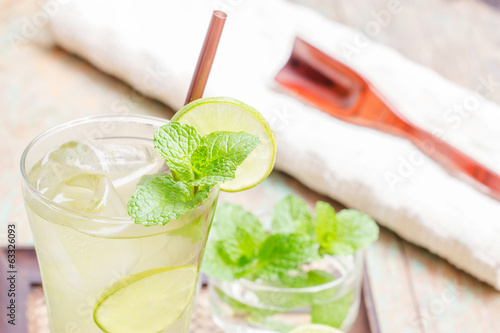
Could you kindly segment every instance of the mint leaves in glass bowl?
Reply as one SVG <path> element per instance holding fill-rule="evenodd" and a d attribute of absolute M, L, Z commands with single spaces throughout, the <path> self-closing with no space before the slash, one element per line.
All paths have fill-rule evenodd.
<path fill-rule="evenodd" d="M 218 207 L 204 259 L 202 269 L 210 278 L 210 292 L 212 316 L 217 324 L 227 332 L 288 332 L 299 325 L 314 323 L 327 325 L 345 330 L 351 327 L 358 313 L 362 272 L 362 249 L 377 240 L 379 229 L 374 220 L 364 213 L 349 208 L 337 212 L 328 203 L 317 201 L 314 214 L 300 197 L 288 196 L 275 205 L 270 224 L 267 228 L 251 213 L 236 205 L 224 204 Z"/>

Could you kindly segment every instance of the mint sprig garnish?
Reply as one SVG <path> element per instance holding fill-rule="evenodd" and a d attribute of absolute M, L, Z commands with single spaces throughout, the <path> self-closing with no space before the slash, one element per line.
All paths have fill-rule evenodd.
<path fill-rule="evenodd" d="M 217 228 L 213 228 L 211 232 L 211 239 L 214 241 L 222 241 L 224 245 L 224 250 L 233 263 L 238 264 L 238 263 L 252 260 L 255 254 L 255 251 L 265 239 L 267 235 L 259 220 L 251 213 L 246 211 L 240 206 L 228 204 L 221 204 L 217 210 L 219 220 Z M 233 223 L 236 219 L 239 223 Z M 239 237 L 234 237 L 236 235 Z"/>
<path fill-rule="evenodd" d="M 129 214 L 133 216 L 135 221 L 145 225 L 150 226 L 159 224 L 164 225 L 172 219 L 174 219 L 198 206 L 208 195 L 208 189 L 202 189 L 194 193 L 190 186 L 180 181 L 176 181 L 168 174 L 156 176 L 148 180 L 142 185 L 140 185 L 128 203 Z"/>
<path fill-rule="evenodd" d="M 287 196 L 275 205 L 273 213 L 272 228 L 273 233 L 298 233 L 308 235 L 312 235 L 313 230 L 312 217 L 311 213 L 305 202 L 300 198 L 296 196 Z"/>
<path fill-rule="evenodd" d="M 205 256 L 206 270 L 211 272 L 221 280 L 230 280 L 237 278 L 246 273 L 245 269 L 253 260 L 256 254 L 256 250 L 265 239 L 267 234 L 258 219 L 252 214 L 246 211 L 241 207 L 236 205 L 222 204 L 217 209 L 216 213 L 219 218 L 219 222 L 218 227 L 211 230 L 211 246 L 206 249 Z M 233 223 L 236 219 L 239 223 Z"/>
<path fill-rule="evenodd" d="M 211 186 L 234 179 L 237 166 L 241 164 L 249 154 L 253 151 L 260 141 L 260 139 L 245 132 L 233 132 L 222 131 L 215 132 L 203 137 L 198 147 L 193 153 L 191 157 L 191 165 L 194 172 L 194 179 L 189 180 L 190 184 L 196 186 Z"/>
<path fill-rule="evenodd" d="M 336 214 L 331 206 L 326 208 L 327 203 L 322 202 L 318 202 L 316 206 L 317 215 L 315 228 L 318 240 L 320 244 L 320 253 L 334 255 L 347 255 L 352 254 L 358 250 L 369 245 L 378 239 L 379 230 L 378 227 L 371 217 L 359 211 L 352 209 L 345 209 Z"/>
<path fill-rule="evenodd" d="M 203 264 L 203 270 L 209 275 L 220 280 L 230 280 L 243 277 L 250 279 L 263 278 L 267 280 L 287 278 L 289 271 L 300 270 L 301 265 L 320 258 L 324 255 L 349 255 L 369 245 L 378 238 L 378 226 L 372 218 L 361 212 L 351 209 L 345 209 L 337 213 L 332 206 L 325 202 L 317 201 L 315 218 L 306 204 L 300 197 L 288 196 L 275 205 L 271 229 L 267 233 L 256 217 L 239 206 L 227 203 L 219 206 L 216 211 L 211 239 L 207 246 L 207 252 Z"/>
<path fill-rule="evenodd" d="M 340 298 L 323 304 L 311 304 L 311 319 L 312 323 L 319 324 L 328 325 L 334 327 L 340 327 L 344 321 L 348 313 L 352 303 L 355 296 L 353 291 L 347 292 L 347 294 Z"/>
<path fill-rule="evenodd" d="M 198 147 L 201 140 L 201 137 L 193 127 L 188 125 L 182 124 L 178 122 L 171 122 L 161 127 L 155 132 L 154 139 L 154 147 L 166 161 L 174 177 L 184 181 L 194 179 L 194 172 L 191 163 L 191 156 Z"/>
<path fill-rule="evenodd" d="M 272 286 L 288 288 L 303 288 L 315 286 L 335 280 L 335 276 L 325 271 L 308 269 L 306 264 L 322 258 L 325 255 L 350 255 L 374 242 L 378 238 L 379 230 L 374 220 L 364 213 L 351 209 L 344 209 L 337 213 L 332 206 L 325 202 L 317 201 L 314 215 L 306 204 L 300 197 L 288 196 L 275 205 L 270 230 L 265 231 L 256 217 L 239 206 L 231 204 L 224 204 L 218 207 L 215 215 L 211 239 L 208 243 L 202 267 L 203 272 L 216 279 L 226 281 L 242 278 L 264 282 Z M 337 289 L 327 289 L 313 296 L 306 293 L 288 293 L 281 295 L 267 291 L 256 292 L 260 303 L 268 305 L 283 312 L 299 307 L 310 306 L 312 322 L 339 327 L 348 312 L 354 296 L 351 292 L 337 300 Z M 254 308 L 249 313 L 241 313 L 237 307 L 234 312 L 250 316 L 252 321 L 256 319 L 255 313 L 262 310 Z M 227 295 L 218 295 L 223 299 L 231 298 Z M 330 311 L 335 311 L 336 315 L 332 316 Z M 262 324 L 266 318 L 260 318 Z M 264 317 L 268 314 L 261 313 Z"/>
<path fill-rule="evenodd" d="M 172 219 L 176 219 L 194 208 L 207 198 L 211 187 L 231 180 L 235 178 L 237 168 L 260 142 L 259 138 L 245 132 L 232 132 L 224 131 L 214 132 L 202 138 L 192 126 L 176 122 L 171 122 L 156 130 L 154 138 L 154 147 L 166 161 L 172 174 L 148 175 L 143 178 L 128 203 L 128 211 L 134 222 L 145 226 L 164 225 Z"/>

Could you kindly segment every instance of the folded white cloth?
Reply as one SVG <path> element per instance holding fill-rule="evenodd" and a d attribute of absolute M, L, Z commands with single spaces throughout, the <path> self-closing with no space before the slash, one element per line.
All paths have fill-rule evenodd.
<path fill-rule="evenodd" d="M 182 105 L 214 6 L 223 6 L 230 11 L 205 96 L 230 96 L 244 101 L 263 113 L 275 130 L 279 146 L 276 167 L 295 177 L 308 186 L 349 206 L 365 211 L 406 239 L 426 248 L 500 290 L 500 203 L 480 193 L 468 185 L 449 175 L 441 166 L 422 154 L 408 141 L 373 130 L 342 122 L 289 96 L 279 89 L 273 79 L 290 54 L 294 37 L 298 35 L 328 53 L 340 59 L 360 72 L 379 88 L 410 120 L 429 131 L 444 134 L 444 139 L 500 173 L 500 108 L 481 96 L 500 88 L 486 76 L 478 93 L 459 87 L 426 68 L 409 61 L 396 52 L 382 45 L 360 43 L 360 33 L 330 21 L 309 9 L 279 0 L 221 1 L 186 0 L 180 1 L 140 0 L 131 1 L 73 0 L 62 5 L 51 19 L 51 29 L 56 40 L 63 47 L 87 59 L 100 69 L 129 83 L 138 90 L 175 108 Z"/>

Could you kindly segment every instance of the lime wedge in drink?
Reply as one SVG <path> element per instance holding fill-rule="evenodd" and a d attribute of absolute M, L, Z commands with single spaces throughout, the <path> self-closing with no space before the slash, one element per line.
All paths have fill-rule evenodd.
<path fill-rule="evenodd" d="M 215 98 L 204 98 L 196 100 L 188 104 L 176 113 L 172 120 L 187 124 L 193 126 L 200 135 L 204 136 L 216 131 L 225 131 L 238 132 L 243 131 L 256 136 L 260 139 L 260 143 L 255 149 L 236 170 L 236 178 L 219 186 L 222 191 L 233 192 L 242 191 L 255 186 L 264 180 L 269 174 L 274 166 L 276 154 L 276 147 L 275 136 L 269 125 L 262 115 L 253 108 L 240 101 L 231 98 L 223 97 L 217 97 Z"/>
<path fill-rule="evenodd" d="M 309 324 L 311 325 L 306 325 L 300 326 L 289 332 L 291 333 L 344 333 L 330 326 L 314 324 Z"/>
<path fill-rule="evenodd" d="M 96 323 L 105 333 L 128 333 L 147 332 L 156 333 L 162 331 L 174 323 L 183 313 L 191 302 L 195 289 L 197 274 L 196 266 L 190 264 L 189 266 L 167 267 L 148 270 L 121 279 L 102 292 L 97 302 L 94 311 L 94 319 Z"/>

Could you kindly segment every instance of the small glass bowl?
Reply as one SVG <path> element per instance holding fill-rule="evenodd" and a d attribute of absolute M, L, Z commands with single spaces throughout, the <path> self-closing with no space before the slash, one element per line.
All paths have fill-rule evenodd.
<path fill-rule="evenodd" d="M 298 326 L 313 323 L 326 324 L 347 332 L 352 326 L 358 314 L 360 302 L 363 259 L 363 251 L 359 251 L 353 255 L 347 256 L 325 256 L 320 260 L 306 264 L 303 268 L 307 271 L 313 269 L 331 274 L 336 278 L 329 282 L 305 288 L 289 288 L 277 287 L 264 282 L 241 279 L 228 282 L 209 279 L 209 287 L 212 318 L 216 324 L 226 332 L 235 333 L 285 333 Z"/>

